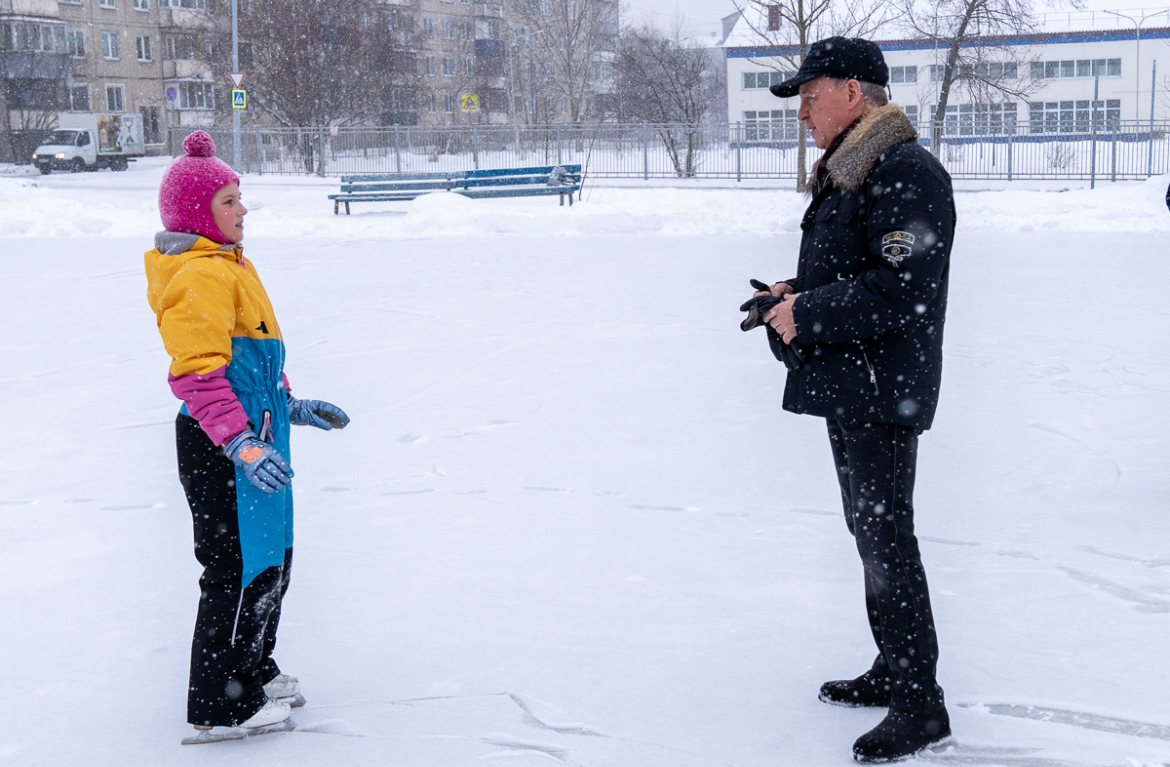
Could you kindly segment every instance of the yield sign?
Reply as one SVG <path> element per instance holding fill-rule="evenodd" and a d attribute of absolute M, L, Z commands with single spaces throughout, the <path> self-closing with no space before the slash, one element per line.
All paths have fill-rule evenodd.
<path fill-rule="evenodd" d="M 245 77 L 245 73 L 241 72 L 230 72 L 229 75 L 236 89 L 240 88 Z"/>

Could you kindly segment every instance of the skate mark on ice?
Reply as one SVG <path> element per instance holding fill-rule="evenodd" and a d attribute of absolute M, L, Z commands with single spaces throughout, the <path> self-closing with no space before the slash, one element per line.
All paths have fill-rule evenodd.
<path fill-rule="evenodd" d="M 38 502 L 35 500 L 0 500 L 0 505 L 33 505 Z"/>
<path fill-rule="evenodd" d="M 841 517 L 841 514 L 817 509 L 797 508 L 790 508 L 789 511 L 796 513 L 832 517 Z"/>
<path fill-rule="evenodd" d="M 522 486 L 522 489 L 533 491 L 546 492 L 569 493 L 573 491 L 564 488 L 537 486 Z"/>
<path fill-rule="evenodd" d="M 1062 566 L 1058 568 L 1079 582 L 1088 586 L 1092 589 L 1101 591 L 1121 600 L 1134 604 L 1137 611 L 1147 613 L 1170 613 L 1170 602 L 1147 595 L 1141 592 L 1112 582 L 1098 576 Z"/>
<path fill-rule="evenodd" d="M 1039 558 L 1030 552 L 1022 550 L 996 550 L 994 554 L 1001 556 L 1039 561 Z"/>
<path fill-rule="evenodd" d="M 575 735 L 601 737 L 609 737 L 609 736 L 582 723 L 567 723 L 559 724 L 545 722 L 534 713 L 530 704 L 519 695 L 511 693 L 503 693 L 512 700 L 515 705 L 520 708 L 529 724 L 564 735 Z"/>
<path fill-rule="evenodd" d="M 638 510 L 659 511 L 694 511 L 698 510 L 697 508 L 662 505 L 637 504 L 630 507 Z"/>
<path fill-rule="evenodd" d="M 625 494 L 617 491 L 603 490 L 598 491 L 594 491 L 592 495 L 600 497 L 624 497 Z"/>
<path fill-rule="evenodd" d="M 924 751 L 920 756 L 923 762 L 988 767 L 992 765 L 999 767 L 1099 767 L 1085 763 L 1042 757 L 1032 755 L 1044 750 L 1037 748 L 984 747 L 974 746 L 965 746 L 953 741 Z"/>
<path fill-rule="evenodd" d="M 488 752 L 482 756 L 489 758 L 512 756 L 540 755 L 561 763 L 577 764 L 567 758 L 569 749 L 552 744 L 526 740 L 502 733 L 494 733 L 481 736 L 481 740 L 489 744 L 504 749 L 503 751 Z"/>
<path fill-rule="evenodd" d="M 404 444 L 412 444 L 422 439 L 423 438 L 421 434 L 411 432 L 400 435 L 397 439 L 398 442 Z"/>
<path fill-rule="evenodd" d="M 321 487 L 322 492 L 346 492 L 351 490 L 351 488 L 339 486 L 327 486 L 322 488 Z"/>
<path fill-rule="evenodd" d="M 136 510 L 151 509 L 152 505 L 117 505 L 113 506 L 100 507 L 100 510 L 105 511 L 113 511 Z"/>
<path fill-rule="evenodd" d="M 421 489 L 423 490 L 400 491 L 391 491 L 380 493 L 384 496 L 395 496 L 412 495 L 425 494 L 434 492 L 434 489 Z"/>
<path fill-rule="evenodd" d="M 66 503 L 81 503 L 94 502 L 99 499 L 93 498 L 70 498 L 63 501 Z"/>
<path fill-rule="evenodd" d="M 363 738 L 367 735 L 354 731 L 348 723 L 343 720 L 337 719 L 324 720 L 305 726 L 299 726 L 297 732 L 304 732 L 358 738 Z"/>
<path fill-rule="evenodd" d="M 1149 568 L 1154 568 L 1170 566 L 1170 559 L 1148 560 L 1133 556 L 1118 553 L 1110 552 L 1090 546 L 1082 546 L 1076 548 L 1080 551 L 1106 557 L 1140 564 Z"/>
<path fill-rule="evenodd" d="M 1119 464 L 1107 455 L 1095 450 L 1079 439 L 1056 428 L 1037 422 L 1029 422 L 1027 426 L 1050 433 L 1068 440 L 1076 444 L 1092 455 L 1103 460 L 1108 461 L 1113 470 L 1112 482 L 1109 488 L 1099 495 L 1094 497 L 1100 498 L 1112 492 L 1116 487 L 1123 472 Z"/>
<path fill-rule="evenodd" d="M 1170 741 L 1170 726 L 1117 718 L 1077 711 L 1039 706 L 1004 704 L 959 704 L 963 708 L 984 708 L 991 714 L 1067 725 L 1087 729 L 1123 735 L 1149 738 Z"/>
<path fill-rule="evenodd" d="M 964 541 L 924 536 L 918 536 L 918 540 L 947 545 L 973 547 L 979 547 L 981 544 L 977 542 Z"/>
<path fill-rule="evenodd" d="M 126 430 L 162 426 L 168 426 L 174 424 L 174 419 L 160 421 L 144 422 L 129 424 L 101 428 L 101 431 L 122 430 Z"/>

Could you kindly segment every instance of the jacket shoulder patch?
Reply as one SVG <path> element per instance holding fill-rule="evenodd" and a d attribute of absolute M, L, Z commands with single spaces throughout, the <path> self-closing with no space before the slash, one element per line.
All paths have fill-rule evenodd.
<path fill-rule="evenodd" d="M 882 255 L 891 265 L 896 267 L 900 265 L 901 261 L 910 256 L 916 239 L 913 234 L 903 231 L 895 231 L 882 236 Z"/>

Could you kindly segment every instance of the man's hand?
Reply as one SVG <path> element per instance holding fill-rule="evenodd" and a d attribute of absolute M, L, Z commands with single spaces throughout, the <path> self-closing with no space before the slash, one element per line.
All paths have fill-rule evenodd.
<path fill-rule="evenodd" d="M 760 296 L 770 295 L 774 297 L 781 298 L 793 292 L 792 286 L 784 282 L 773 283 L 768 290 L 758 290 L 753 294 L 753 298 Z"/>
<path fill-rule="evenodd" d="M 792 288 L 783 282 L 771 287 L 774 291 L 778 285 L 789 289 L 777 295 L 785 297 L 783 302 L 770 309 L 763 317 L 764 321 L 772 327 L 781 337 L 785 344 L 791 344 L 797 334 L 793 312 L 796 299 L 802 294 L 792 293 Z"/>

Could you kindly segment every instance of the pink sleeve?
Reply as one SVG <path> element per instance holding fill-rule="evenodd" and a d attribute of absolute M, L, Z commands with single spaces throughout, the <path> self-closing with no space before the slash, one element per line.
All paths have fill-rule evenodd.
<path fill-rule="evenodd" d="M 282 377 L 285 393 L 291 398 L 291 387 L 288 379 L 286 374 L 282 372 Z"/>
<path fill-rule="evenodd" d="M 174 395 L 184 401 L 191 416 L 196 419 L 215 445 L 222 446 L 232 438 L 248 428 L 248 417 L 225 376 L 226 366 L 205 375 L 191 374 L 180 376 L 169 375 L 168 379 Z"/>

